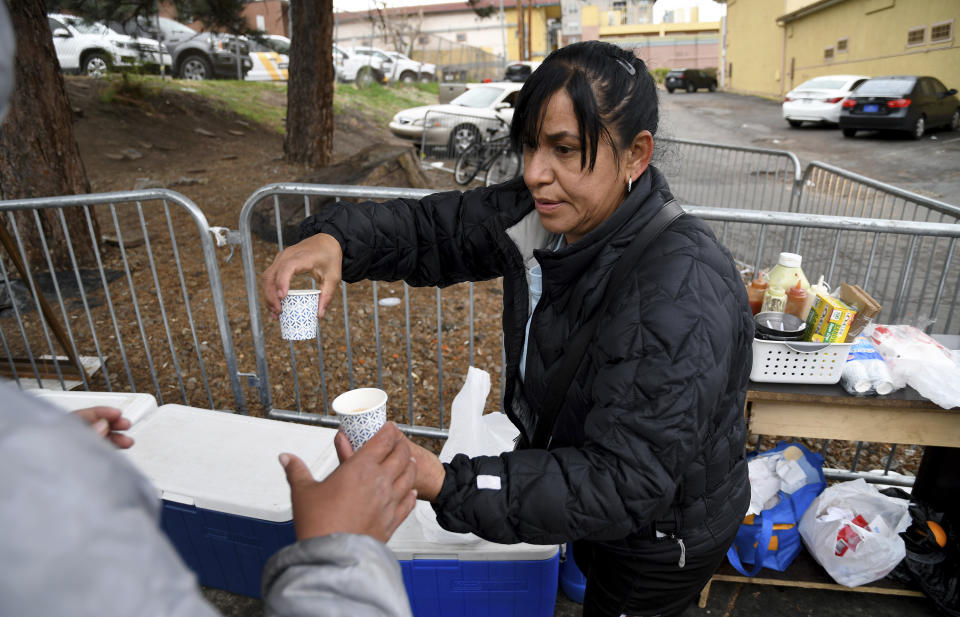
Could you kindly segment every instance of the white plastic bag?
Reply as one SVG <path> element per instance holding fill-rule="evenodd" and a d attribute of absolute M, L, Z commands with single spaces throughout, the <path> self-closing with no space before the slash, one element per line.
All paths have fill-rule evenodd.
<path fill-rule="evenodd" d="M 918 328 L 908 325 L 882 325 L 870 324 L 863 332 L 869 337 L 888 365 L 895 385 L 898 389 L 907 383 L 923 396 L 943 408 L 950 409 L 960 405 L 960 365 L 955 360 L 951 352 Z"/>
<path fill-rule="evenodd" d="M 505 451 L 513 450 L 519 431 L 503 413 L 497 411 L 483 416 L 483 411 L 490 388 L 490 375 L 485 371 L 470 366 L 464 385 L 453 401 L 448 439 L 444 445 L 439 456 L 440 462 L 450 462 L 456 454 L 463 453 L 470 457 L 489 455 L 495 456 Z M 473 534 L 452 533 L 441 528 L 436 520 L 436 515 L 429 503 L 418 500 L 415 510 L 415 517 L 421 528 L 425 539 L 434 542 L 450 544 L 476 543 L 480 539 Z"/>
<path fill-rule="evenodd" d="M 905 557 L 905 544 L 898 534 L 909 526 L 908 501 L 885 496 L 862 479 L 832 485 L 814 500 L 801 519 L 799 530 L 807 549 L 837 583 L 850 587 L 858 586 L 883 578 Z M 844 537 L 854 537 L 855 544 L 841 541 L 837 536 L 844 530 Z M 867 530 L 852 520 L 858 515 L 869 525 Z"/>

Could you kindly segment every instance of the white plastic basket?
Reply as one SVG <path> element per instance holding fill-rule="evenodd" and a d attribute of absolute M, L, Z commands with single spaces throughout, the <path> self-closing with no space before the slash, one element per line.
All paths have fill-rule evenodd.
<path fill-rule="evenodd" d="M 852 343 L 834 343 L 786 342 L 754 339 L 752 368 L 750 378 L 756 382 L 826 384 L 838 383 Z"/>

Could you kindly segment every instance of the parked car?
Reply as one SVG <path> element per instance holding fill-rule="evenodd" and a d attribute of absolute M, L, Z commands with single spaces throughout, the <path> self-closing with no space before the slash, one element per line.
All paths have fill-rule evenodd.
<path fill-rule="evenodd" d="M 246 74 L 245 79 L 249 81 L 286 81 L 288 76 L 290 40 L 282 36 L 265 34 L 247 41 L 251 50 L 250 55 L 252 66 L 251 70 Z"/>
<path fill-rule="evenodd" d="M 112 69 L 123 69 L 142 67 L 148 70 L 156 70 L 162 65 L 171 66 L 172 59 L 166 48 L 154 39 L 130 36 L 114 32 L 104 24 L 74 16 L 59 14 L 48 14 L 48 20 L 57 57 L 63 71 L 75 71 L 95 77 L 102 76 Z"/>
<path fill-rule="evenodd" d="M 862 75 L 828 75 L 814 78 L 805 82 L 788 92 L 782 104 L 782 115 L 791 127 L 798 128 L 805 122 L 838 124 L 843 100 L 870 77 Z"/>
<path fill-rule="evenodd" d="M 436 65 L 429 63 L 424 63 L 414 60 L 403 54 L 397 51 L 388 51 L 384 52 L 393 60 L 393 72 L 389 79 L 399 81 L 405 83 L 411 83 L 415 81 L 419 81 L 423 83 L 428 83 L 436 80 Z"/>
<path fill-rule="evenodd" d="M 114 30 L 136 36 L 150 36 L 159 40 L 167 46 L 172 55 L 174 75 L 184 79 L 203 80 L 218 78 L 237 78 L 237 53 L 240 55 L 241 75 L 245 75 L 252 67 L 252 61 L 248 54 L 249 48 L 247 43 L 235 36 L 221 33 L 198 32 L 174 20 L 164 17 L 142 18 L 109 24 Z"/>
<path fill-rule="evenodd" d="M 891 130 L 905 132 L 915 139 L 920 139 L 929 127 L 947 126 L 952 130 L 960 130 L 960 101 L 954 88 L 949 89 L 935 78 L 927 76 L 895 75 L 872 78 L 865 82 L 843 101 L 839 124 L 844 137 L 854 137 L 858 130 Z"/>
<path fill-rule="evenodd" d="M 513 82 L 523 82 L 540 66 L 541 62 L 537 61 L 519 61 L 507 65 L 504 70 L 504 81 Z"/>
<path fill-rule="evenodd" d="M 695 69 L 673 69 L 666 74 L 665 83 L 668 92 L 672 94 L 676 89 L 684 89 L 688 92 L 692 93 L 701 88 L 706 88 L 711 92 L 715 91 L 717 84 L 716 78 L 703 70 Z"/>
<path fill-rule="evenodd" d="M 376 48 L 368 47 L 354 47 L 348 50 L 368 63 L 376 63 L 378 70 L 382 73 L 386 80 L 392 79 L 394 68 L 394 60 L 384 52 Z"/>
<path fill-rule="evenodd" d="M 470 84 L 467 90 L 447 104 L 437 104 L 406 109 L 397 113 L 389 124 L 390 131 L 396 136 L 414 141 L 418 145 L 447 147 L 451 155 L 457 155 L 483 136 L 480 127 L 496 127 L 501 125 L 498 118 L 508 127 L 512 119 L 514 106 L 522 84 L 510 82 Z M 431 125 L 425 128 L 424 123 Z"/>
<path fill-rule="evenodd" d="M 349 50 L 333 45 L 333 56 L 336 80 L 355 83 L 359 86 L 364 87 L 372 83 L 385 83 L 387 79 L 386 74 L 383 69 L 382 61 L 377 56 L 364 56 L 358 55 Z"/>

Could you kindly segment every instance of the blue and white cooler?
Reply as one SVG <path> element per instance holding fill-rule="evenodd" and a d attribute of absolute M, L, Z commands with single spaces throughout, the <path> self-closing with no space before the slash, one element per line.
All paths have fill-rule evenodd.
<path fill-rule="evenodd" d="M 162 406 L 138 421 L 129 432 L 135 441 L 134 448 L 124 451 L 134 465 L 152 481 L 163 501 L 162 526 L 186 563 L 197 574 L 200 584 L 259 598 L 262 569 L 273 552 L 295 541 L 289 488 L 277 455 L 283 452 L 294 453 L 307 464 L 316 479 L 326 477 L 338 464 L 333 442 L 335 429 L 265 419 L 170 404 Z"/>

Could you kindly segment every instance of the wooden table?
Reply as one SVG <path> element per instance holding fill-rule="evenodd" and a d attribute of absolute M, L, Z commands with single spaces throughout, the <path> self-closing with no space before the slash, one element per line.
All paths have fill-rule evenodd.
<path fill-rule="evenodd" d="M 750 434 L 766 435 L 954 447 L 960 447 L 960 409 L 946 410 L 923 398 L 910 387 L 883 397 L 855 397 L 847 394 L 840 385 L 815 385 L 760 383 L 751 381 L 748 387 L 746 413 Z M 711 580 L 837 590 L 922 597 L 921 591 L 885 579 L 854 588 L 837 585 L 806 551 L 802 551 L 784 574 L 766 568 L 756 577 L 744 577 L 725 561 Z M 938 337 L 939 341 L 953 349 L 960 347 L 960 336 Z M 700 608 L 705 607 L 710 587 L 709 582 L 700 595 Z"/>

